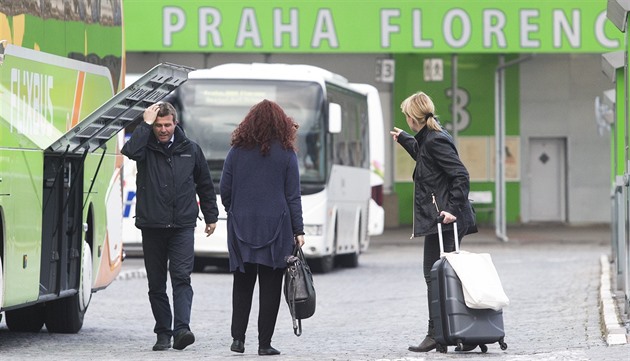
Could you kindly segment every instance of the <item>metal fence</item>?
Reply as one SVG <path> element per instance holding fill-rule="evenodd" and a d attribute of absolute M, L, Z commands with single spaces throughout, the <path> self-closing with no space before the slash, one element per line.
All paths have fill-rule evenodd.
<path fill-rule="evenodd" d="M 628 175 L 624 176 L 617 176 L 611 198 L 612 219 L 611 226 L 612 228 L 611 251 L 613 266 L 613 274 L 612 274 L 615 291 L 623 294 L 624 299 L 622 312 L 630 315 L 630 239 L 629 235 L 630 227 L 630 221 L 626 215 L 630 215 L 630 203 L 628 185 Z"/>

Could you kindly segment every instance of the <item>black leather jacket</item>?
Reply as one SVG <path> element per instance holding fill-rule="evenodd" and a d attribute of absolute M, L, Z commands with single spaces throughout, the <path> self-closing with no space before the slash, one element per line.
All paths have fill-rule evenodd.
<path fill-rule="evenodd" d="M 135 225 L 139 228 L 195 228 L 200 206 L 206 224 L 216 223 L 218 218 L 218 210 L 216 202 L 216 196 L 206 160 L 200 147 L 188 139 L 180 128 L 176 126 L 174 142 L 168 151 L 159 145 L 152 131 L 152 127 L 144 122 L 140 122 L 130 138 L 123 147 L 121 152 L 128 157 L 137 162 L 137 196 Z M 199 195 L 199 206 L 197 200 Z"/>
<path fill-rule="evenodd" d="M 459 158 L 457 151 L 452 138 L 445 130 L 439 131 L 433 131 L 426 126 L 413 137 L 404 131 L 398 136 L 398 141 L 416 162 L 413 178 L 415 188 L 414 195 L 414 213 L 413 236 L 417 237 L 437 233 L 437 219 L 440 211 L 447 211 L 456 217 L 459 231 L 467 230 L 466 234 L 476 232 L 474 213 L 468 199 L 469 187 L 469 173 Z M 452 230 L 452 224 L 443 225 L 443 231 Z"/>

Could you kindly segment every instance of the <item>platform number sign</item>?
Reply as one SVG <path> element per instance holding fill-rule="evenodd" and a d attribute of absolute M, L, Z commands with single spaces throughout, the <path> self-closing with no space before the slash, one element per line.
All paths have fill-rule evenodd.
<path fill-rule="evenodd" d="M 443 81 L 444 77 L 443 59 L 439 58 L 428 58 L 424 60 L 424 81 L 428 82 L 431 81 Z"/>
<path fill-rule="evenodd" d="M 386 83 L 394 83 L 395 67 L 395 63 L 394 59 L 377 59 L 376 77 L 376 81 Z"/>

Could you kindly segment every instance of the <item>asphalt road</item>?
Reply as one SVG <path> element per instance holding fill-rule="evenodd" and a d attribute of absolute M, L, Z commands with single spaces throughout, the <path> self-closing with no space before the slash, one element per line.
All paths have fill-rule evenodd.
<path fill-rule="evenodd" d="M 488 345 L 488 354 L 483 354 L 478 350 L 467 353 L 455 352 L 451 346 L 447 354 L 435 353 L 419 354 L 406 351 L 409 345 L 418 343 L 424 336 L 428 317 L 425 288 L 421 268 L 422 249 L 420 241 L 390 242 L 373 242 L 369 250 L 360 257 L 360 267 L 353 269 L 337 269 L 327 274 L 314 275 L 318 301 L 315 316 L 303 321 L 303 335 L 297 338 L 293 333 L 290 316 L 286 304 L 282 302 L 278 322 L 272 344 L 283 353 L 275 359 L 292 360 L 448 360 L 455 358 L 470 360 L 627 360 L 630 353 L 630 344 L 608 347 L 602 336 L 598 308 L 598 293 L 601 255 L 609 251 L 609 247 L 599 242 L 476 242 L 473 237 L 468 244 L 464 241 L 462 249 L 474 252 L 490 252 L 511 303 L 504 311 L 507 350 L 502 351 L 496 343 Z M 152 317 L 148 301 L 146 280 L 143 276 L 141 259 L 128 259 L 124 264 L 125 279 L 118 280 L 105 290 L 94 294 L 81 332 L 73 335 L 49 334 L 45 329 L 36 334 L 9 332 L 4 323 L 0 323 L 0 360 L 247 360 L 257 359 L 257 298 L 254 302 L 244 354 L 230 353 L 231 277 L 229 273 L 211 272 L 193 274 L 193 285 L 195 292 L 191 327 L 197 338 L 195 343 L 183 351 L 152 352 L 151 348 L 155 340 Z"/>

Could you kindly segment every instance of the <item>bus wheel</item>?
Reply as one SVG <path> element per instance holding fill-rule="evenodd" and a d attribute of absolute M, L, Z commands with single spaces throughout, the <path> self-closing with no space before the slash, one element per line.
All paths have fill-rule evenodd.
<path fill-rule="evenodd" d="M 309 266 L 313 272 L 318 273 L 326 273 L 331 272 L 334 268 L 334 259 L 333 255 L 327 255 L 329 256 L 324 256 L 320 258 L 314 259 L 308 261 Z"/>
<path fill-rule="evenodd" d="M 84 316 L 91 299 L 92 287 L 92 254 L 91 249 L 87 242 L 83 243 L 83 251 L 81 277 L 81 282 L 78 292 L 73 296 L 60 299 L 47 303 L 46 310 L 46 326 L 49 332 L 58 333 L 77 333 L 82 327 Z"/>
<path fill-rule="evenodd" d="M 204 258 L 199 256 L 195 256 L 194 259 L 193 272 L 196 273 L 200 273 L 204 272 L 205 269 L 208 264 L 207 260 Z"/>
<path fill-rule="evenodd" d="M 88 307 L 91 300 L 92 292 L 92 271 L 93 267 L 92 254 L 92 250 L 89 244 L 84 241 L 83 244 L 83 254 L 81 276 L 81 282 L 78 295 L 79 295 L 79 307 L 84 313 Z"/>
<path fill-rule="evenodd" d="M 45 308 L 43 304 L 37 304 L 23 308 L 7 311 L 5 311 L 7 328 L 12 331 L 23 332 L 39 332 L 43 327 L 45 319 Z"/>
<path fill-rule="evenodd" d="M 359 250 L 356 250 L 358 251 L 349 254 L 337 255 L 339 264 L 343 267 L 350 268 L 354 268 L 358 267 L 359 263 Z"/>

